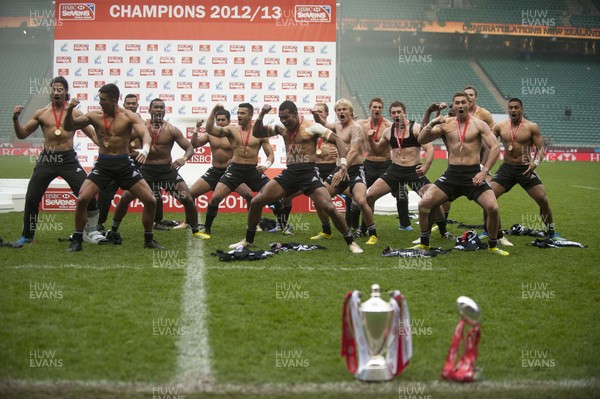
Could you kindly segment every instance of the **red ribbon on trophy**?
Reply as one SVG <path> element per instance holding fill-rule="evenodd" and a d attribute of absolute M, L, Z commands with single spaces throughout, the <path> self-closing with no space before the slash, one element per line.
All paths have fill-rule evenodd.
<path fill-rule="evenodd" d="M 481 333 L 480 328 L 481 313 L 479 308 L 473 300 L 467 297 L 460 296 L 457 301 L 461 318 L 455 329 L 444 367 L 441 377 L 446 380 L 451 380 L 461 382 L 474 382 L 476 373 L 475 365 L 478 355 L 478 347 Z M 464 352 L 456 365 L 456 361 L 460 344 L 463 339 L 465 327 L 466 323 L 472 326 L 465 339 Z"/>
<path fill-rule="evenodd" d="M 371 299 L 361 304 L 359 291 L 350 291 L 345 295 L 342 318 L 342 341 L 341 356 L 345 357 L 347 369 L 361 381 L 387 381 L 400 374 L 407 365 L 412 354 L 412 340 L 410 332 L 410 317 L 406 300 L 399 291 L 391 292 L 391 300 L 387 303 L 380 298 L 379 286 L 375 284 L 372 288 Z"/>

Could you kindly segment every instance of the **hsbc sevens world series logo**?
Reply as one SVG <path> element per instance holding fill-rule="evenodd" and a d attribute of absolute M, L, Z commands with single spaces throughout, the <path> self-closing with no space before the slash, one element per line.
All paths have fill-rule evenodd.
<path fill-rule="evenodd" d="M 313 22 L 326 23 L 331 22 L 331 6 L 323 5 L 295 5 L 295 22 L 302 22 L 315 23 Z"/>
<path fill-rule="evenodd" d="M 64 3 L 60 4 L 59 11 L 59 20 L 95 20 L 95 3 Z"/>

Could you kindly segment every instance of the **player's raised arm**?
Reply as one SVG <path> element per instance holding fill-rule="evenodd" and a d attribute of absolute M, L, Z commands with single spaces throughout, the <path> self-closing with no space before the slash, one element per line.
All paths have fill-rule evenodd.
<path fill-rule="evenodd" d="M 39 116 L 42 111 L 43 110 L 39 110 L 35 112 L 31 120 L 27 122 L 23 127 L 19 121 L 19 117 L 24 107 L 20 105 L 16 105 L 13 110 L 13 122 L 14 130 L 18 139 L 25 139 L 35 131 L 40 125 Z"/>
<path fill-rule="evenodd" d="M 266 103 L 262 108 L 258 116 L 257 120 L 253 123 L 252 135 L 258 138 L 271 137 L 281 133 L 280 132 L 277 125 L 273 126 L 269 125 L 265 126 L 263 121 L 265 115 L 271 111 L 272 107 Z"/>
<path fill-rule="evenodd" d="M 443 133 L 443 129 L 439 125 L 445 122 L 445 117 L 442 115 L 440 115 L 426 125 L 421 131 L 418 138 L 418 141 L 421 145 L 429 143 L 440 137 Z"/>
<path fill-rule="evenodd" d="M 224 137 L 228 136 L 232 134 L 230 128 L 226 127 L 215 126 L 215 113 L 225 108 L 220 104 L 214 105 L 214 107 L 208 117 L 206 124 L 206 132 L 210 135 L 217 137 Z"/>
<path fill-rule="evenodd" d="M 193 147 L 194 148 L 198 148 L 203 146 L 209 142 L 209 138 L 207 133 L 205 133 L 200 136 L 199 135 L 199 130 L 202 125 L 205 121 L 203 119 L 196 122 L 196 127 L 194 130 L 191 140 L 190 140 Z"/>
<path fill-rule="evenodd" d="M 79 105 L 79 100 L 74 98 L 69 102 L 63 126 L 64 129 L 68 131 L 73 131 L 79 129 L 81 130 L 92 123 L 91 119 L 89 118 L 87 114 L 76 117 L 74 117 L 73 112 L 74 108 Z"/>

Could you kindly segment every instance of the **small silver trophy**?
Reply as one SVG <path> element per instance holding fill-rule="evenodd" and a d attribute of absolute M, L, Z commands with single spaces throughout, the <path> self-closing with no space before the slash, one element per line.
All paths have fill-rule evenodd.
<path fill-rule="evenodd" d="M 386 363 L 386 359 L 383 355 L 389 334 L 392 321 L 393 309 L 389 303 L 381 299 L 380 285 L 374 283 L 371 287 L 371 295 L 370 299 L 360 305 L 361 320 L 370 357 L 365 367 L 356 375 L 357 379 L 364 381 L 386 381 L 392 379 L 393 375 Z"/>

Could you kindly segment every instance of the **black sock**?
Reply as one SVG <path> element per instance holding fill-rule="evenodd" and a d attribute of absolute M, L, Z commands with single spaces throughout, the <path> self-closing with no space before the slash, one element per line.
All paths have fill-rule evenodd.
<path fill-rule="evenodd" d="M 428 232 L 421 232 L 420 235 L 420 242 L 421 244 L 426 246 L 430 246 L 430 239 L 431 231 L 426 231 Z"/>
<path fill-rule="evenodd" d="M 113 232 L 117 232 L 121 222 L 122 221 L 118 221 L 113 219 L 111 227 L 111 229 Z"/>
<path fill-rule="evenodd" d="M 285 225 L 282 225 L 282 229 L 284 229 L 287 225 L 289 220 L 289 216 L 291 212 L 292 208 L 292 207 L 291 203 L 290 205 L 285 205 L 282 212 L 283 220 Z"/>
<path fill-rule="evenodd" d="M 345 202 L 345 210 L 346 208 L 345 217 L 346 223 L 348 226 L 352 226 L 352 215 L 351 200 L 348 196 L 344 196 Z"/>
<path fill-rule="evenodd" d="M 376 238 L 377 234 L 376 231 L 375 224 L 374 224 L 367 227 L 367 230 L 369 234 L 369 236 L 375 236 Z"/>
<path fill-rule="evenodd" d="M 555 234 L 554 225 L 554 223 L 548 223 L 547 226 L 547 231 L 548 237 L 550 237 Z"/>
<path fill-rule="evenodd" d="M 328 222 L 322 223 L 322 232 L 325 234 L 331 235 L 332 234 L 331 225 L 329 221 Z"/>
<path fill-rule="evenodd" d="M 446 234 L 447 230 L 447 224 L 446 219 L 440 218 L 436 220 L 436 224 L 438 225 L 440 233 L 443 237 Z"/>
<path fill-rule="evenodd" d="M 206 218 L 204 226 L 206 234 L 211 234 L 211 230 L 212 224 L 218 213 L 218 206 L 213 206 L 209 204 L 207 206 Z"/>
<path fill-rule="evenodd" d="M 153 232 L 151 231 L 149 232 L 145 231 L 144 234 L 144 242 L 147 243 L 151 243 L 153 240 Z"/>
<path fill-rule="evenodd" d="M 246 242 L 250 243 L 254 243 L 255 236 L 256 232 L 256 228 L 253 229 L 247 228 L 246 235 Z"/>
<path fill-rule="evenodd" d="M 343 234 L 343 237 L 347 245 L 349 245 L 353 243 L 354 241 L 351 231 L 352 230 L 348 230 L 347 232 Z"/>
<path fill-rule="evenodd" d="M 497 247 L 497 239 L 493 239 L 489 238 L 488 240 L 488 244 L 490 249 L 493 248 Z"/>
<path fill-rule="evenodd" d="M 76 231 L 75 233 L 74 231 L 72 238 L 73 236 L 73 241 L 75 241 L 81 243 L 83 242 L 83 232 L 81 231 Z"/>

